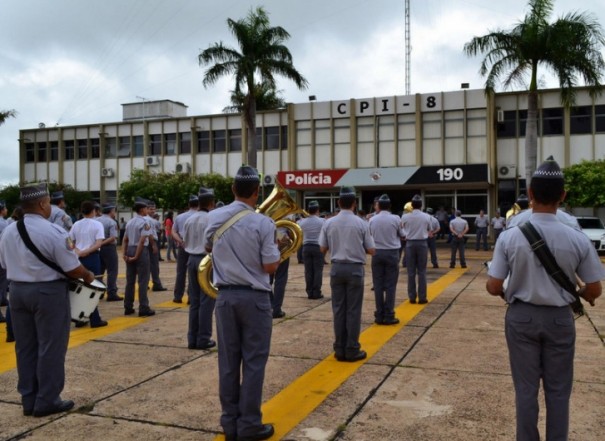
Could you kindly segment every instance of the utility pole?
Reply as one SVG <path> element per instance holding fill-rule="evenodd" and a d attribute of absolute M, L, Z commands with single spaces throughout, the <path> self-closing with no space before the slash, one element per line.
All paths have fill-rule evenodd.
<path fill-rule="evenodd" d="M 405 94 L 410 96 L 411 90 L 411 76 L 410 72 L 411 56 L 410 25 L 410 0 L 405 0 Z"/>

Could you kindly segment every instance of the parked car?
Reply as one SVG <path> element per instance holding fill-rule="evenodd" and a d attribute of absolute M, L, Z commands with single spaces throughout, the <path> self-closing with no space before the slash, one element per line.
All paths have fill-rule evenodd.
<path fill-rule="evenodd" d="M 599 253 L 605 253 L 605 227 L 601 219 L 597 217 L 577 217 L 578 222 L 583 232 L 587 235 L 594 245 L 596 249 Z"/>

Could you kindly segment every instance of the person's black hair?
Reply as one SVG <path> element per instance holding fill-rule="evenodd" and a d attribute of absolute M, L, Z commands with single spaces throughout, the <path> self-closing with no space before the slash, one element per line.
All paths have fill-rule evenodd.
<path fill-rule="evenodd" d="M 413 209 L 420 209 L 422 206 L 422 201 L 420 200 L 412 200 L 411 203 Z"/>
<path fill-rule="evenodd" d="M 533 197 L 539 204 L 551 205 L 560 202 L 564 192 L 564 181 L 561 179 L 547 179 L 533 178 L 530 184 L 530 188 L 532 191 Z"/>
<path fill-rule="evenodd" d="M 81 204 L 80 209 L 81 213 L 85 215 L 88 215 L 95 210 L 95 202 L 91 201 L 83 201 Z"/>
<path fill-rule="evenodd" d="M 381 202 L 379 199 L 378 204 L 380 210 L 390 210 L 391 208 L 391 202 L 382 200 Z"/>
<path fill-rule="evenodd" d="M 195 208 L 199 207 L 199 200 L 197 199 L 191 199 L 193 200 L 189 200 L 188 205 L 189 208 Z"/>
<path fill-rule="evenodd" d="M 350 210 L 353 206 L 356 201 L 356 200 L 355 196 L 340 196 L 338 202 L 339 200 L 339 207 L 342 209 L 346 209 Z"/>
<path fill-rule="evenodd" d="M 233 190 L 236 196 L 245 199 L 249 198 L 258 190 L 259 186 L 259 182 L 255 180 L 245 181 L 247 180 L 235 180 L 233 186 Z"/>
<path fill-rule="evenodd" d="M 319 212 L 320 207 L 319 206 L 312 208 L 308 208 L 308 210 L 307 210 L 309 214 L 315 214 Z"/>

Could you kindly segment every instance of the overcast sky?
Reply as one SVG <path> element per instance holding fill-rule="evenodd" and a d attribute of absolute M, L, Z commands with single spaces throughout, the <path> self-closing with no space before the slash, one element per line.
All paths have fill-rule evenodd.
<path fill-rule="evenodd" d="M 228 104 L 232 81 L 229 77 L 206 90 L 202 85 L 204 70 L 197 62 L 199 52 L 215 42 L 222 41 L 229 46 L 237 46 L 226 26 L 226 18 L 243 18 L 253 6 L 265 6 L 273 26 L 282 26 L 292 35 L 288 43 L 295 66 L 309 81 L 309 90 L 299 91 L 290 81 L 278 79 L 278 86 L 287 102 L 305 102 L 311 94 L 321 101 L 405 94 L 404 0 L 265 0 L 261 2 L 236 0 L 0 0 L 0 110 L 14 109 L 19 112 L 17 118 L 8 120 L 0 129 L 0 185 L 18 182 L 18 129 L 37 127 L 41 121 L 48 127 L 118 121 L 122 118 L 121 104 L 134 101 L 168 99 L 186 103 L 189 115 L 218 113 Z M 482 88 L 485 81 L 477 74 L 480 58 L 469 59 L 462 52 L 463 45 L 473 37 L 500 28 L 508 29 L 526 14 L 527 0 L 411 0 L 411 93 L 420 93 L 457 90 L 462 82 L 469 82 L 472 88 Z M 554 18 L 574 10 L 591 11 L 605 25 L 604 0 L 556 0 Z M 547 86 L 557 87 L 543 70 Z"/>

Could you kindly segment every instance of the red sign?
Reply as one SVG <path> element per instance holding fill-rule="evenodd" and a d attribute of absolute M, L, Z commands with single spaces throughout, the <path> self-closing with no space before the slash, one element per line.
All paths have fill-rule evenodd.
<path fill-rule="evenodd" d="M 348 170 L 349 169 L 338 169 L 336 170 L 318 170 L 296 171 L 281 171 L 277 173 L 277 179 L 284 187 L 289 189 L 310 188 L 333 188 L 337 183 Z"/>

